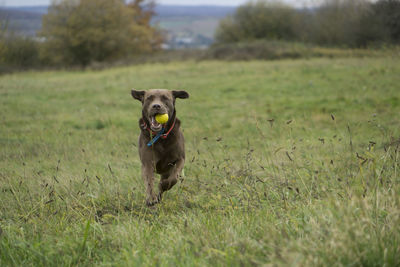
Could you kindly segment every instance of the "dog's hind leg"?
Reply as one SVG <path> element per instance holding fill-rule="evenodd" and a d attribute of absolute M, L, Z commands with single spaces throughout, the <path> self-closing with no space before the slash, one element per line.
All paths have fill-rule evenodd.
<path fill-rule="evenodd" d="M 184 166 L 184 159 L 182 158 L 177 161 L 168 173 L 161 175 L 161 179 L 159 185 L 159 193 L 158 197 L 161 201 L 161 199 L 163 192 L 170 190 L 177 182 L 180 175 Z"/>

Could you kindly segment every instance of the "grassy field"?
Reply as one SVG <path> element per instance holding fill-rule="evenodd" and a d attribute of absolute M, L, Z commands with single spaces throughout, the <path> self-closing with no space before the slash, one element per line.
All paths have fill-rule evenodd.
<path fill-rule="evenodd" d="M 30 72 L 0 76 L 0 265 L 31 266 L 117 265 L 122 266 L 222 266 L 261 265 L 304 266 L 400 266 L 400 64 L 399 58 L 372 58 L 322 59 L 240 62 L 196 62 L 139 65 L 100 71 Z M 178 117 L 183 121 L 187 158 L 184 179 L 165 195 L 162 204 L 147 209 L 137 152 L 138 122 L 141 106 L 129 95 L 132 87 L 139 89 L 155 88 L 186 89 L 190 94 L 190 99 L 177 101 Z"/>

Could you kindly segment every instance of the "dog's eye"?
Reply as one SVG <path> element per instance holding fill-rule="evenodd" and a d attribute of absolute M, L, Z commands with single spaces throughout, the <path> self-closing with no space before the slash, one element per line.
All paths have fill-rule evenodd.
<path fill-rule="evenodd" d="M 154 95 L 151 95 L 146 98 L 147 101 L 151 101 L 154 100 Z"/>
<path fill-rule="evenodd" d="M 161 99 L 164 101 L 168 101 L 169 99 L 167 96 L 163 95 L 162 94 Z"/>

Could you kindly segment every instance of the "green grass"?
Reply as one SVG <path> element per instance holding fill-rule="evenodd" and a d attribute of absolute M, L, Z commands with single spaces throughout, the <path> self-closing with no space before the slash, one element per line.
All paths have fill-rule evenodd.
<path fill-rule="evenodd" d="M 324 59 L 236 62 L 195 62 L 160 64 L 147 64 L 100 71 L 29 72 L 0 76 L 0 265 L 32 266 L 108 265 L 131 266 L 218 266 L 261 265 L 304 266 L 391 266 L 400 265 L 400 138 L 400 66 L 398 58 L 370 58 Z M 152 208 L 145 207 L 145 190 L 140 174 L 140 163 L 137 153 L 138 122 L 141 106 L 129 95 L 132 87 L 139 89 L 155 88 L 186 89 L 190 94 L 190 99 L 177 101 L 178 117 L 182 120 L 186 143 L 185 179 L 165 195 L 162 203 Z"/>

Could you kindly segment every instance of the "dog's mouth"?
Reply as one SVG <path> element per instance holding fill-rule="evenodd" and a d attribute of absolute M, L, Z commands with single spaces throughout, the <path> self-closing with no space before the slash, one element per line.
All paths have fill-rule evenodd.
<path fill-rule="evenodd" d="M 162 124 L 158 123 L 155 118 L 155 116 L 158 114 L 155 114 L 149 117 L 151 118 L 149 119 L 150 123 L 150 127 L 152 131 L 157 132 L 161 130 L 162 128 Z"/>

